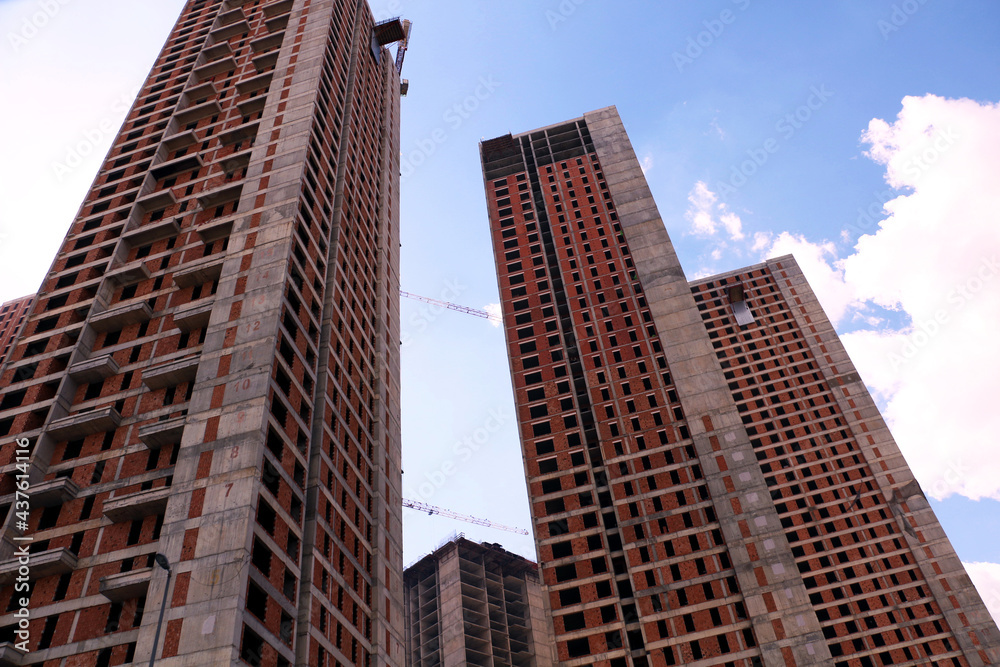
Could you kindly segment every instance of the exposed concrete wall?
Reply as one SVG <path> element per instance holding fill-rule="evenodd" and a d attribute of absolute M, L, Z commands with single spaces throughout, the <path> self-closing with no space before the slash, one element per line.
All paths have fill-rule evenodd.
<path fill-rule="evenodd" d="M 534 655 L 534 667 L 552 667 L 558 664 L 556 650 L 556 646 L 552 624 L 552 616 L 538 576 L 537 571 L 525 573 L 524 578 L 526 590 L 526 595 L 530 609 L 530 626 Z"/>
<path fill-rule="evenodd" d="M 466 658 L 464 623 L 464 613 L 462 595 L 458 546 L 449 546 L 438 560 L 438 583 L 440 595 L 439 609 L 441 634 L 441 657 L 443 666 L 464 665 Z"/>
<path fill-rule="evenodd" d="M 386 73 L 384 88 L 385 111 L 382 121 L 382 152 L 383 178 L 381 184 L 382 213 L 379 223 L 380 248 L 376 327 L 376 355 L 379 362 L 375 373 L 377 422 L 375 455 L 376 477 L 383 482 L 376 484 L 373 518 L 377 526 L 373 540 L 375 586 L 385 594 L 373 601 L 376 615 L 375 641 L 380 665 L 404 665 L 404 634 L 403 573 L 401 389 L 400 254 L 400 77 L 391 59 L 385 56 L 381 64 Z"/>
<path fill-rule="evenodd" d="M 730 553 L 765 665 L 785 666 L 784 648 L 789 650 L 798 664 L 826 664 L 832 661 L 802 579 L 796 567 L 756 459 L 675 252 L 616 108 L 611 107 L 585 115 L 641 282 L 674 379 L 726 542 L 731 546 Z M 774 600 L 770 610 L 764 596 Z"/>

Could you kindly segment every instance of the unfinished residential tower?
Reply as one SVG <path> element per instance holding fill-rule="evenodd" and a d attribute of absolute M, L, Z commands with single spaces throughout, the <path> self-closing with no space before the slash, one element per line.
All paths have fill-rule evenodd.
<path fill-rule="evenodd" d="M 0 647 L 0 665 L 131 665 L 188 665 L 404 665 L 400 487 L 398 267 L 399 75 L 409 24 L 395 19 L 376 23 L 365 0 L 188 0 L 69 231 L 0 373 L 0 453 L 3 530 L 0 548 L 0 609 L 4 640 L 30 650 L 26 657 L 9 644 Z M 20 607 L 18 550 L 30 539 L 28 641 L 14 633 Z M 14 504 L 17 474 L 29 481 L 29 510 Z M 161 612 L 162 632 L 153 647 Z"/>
<path fill-rule="evenodd" d="M 561 124 L 481 143 L 483 169 L 542 583 L 552 612 L 559 660 L 569 666 L 687 665 L 739 667 L 921 665 L 983 666 L 1000 661 L 997 629 L 946 538 L 823 310 L 791 256 L 688 284 L 617 112 L 610 107 Z"/>
<path fill-rule="evenodd" d="M 8 354 L 26 317 L 34 298 L 33 296 L 29 296 L 7 302 L 0 305 L 0 366 Z"/>
<path fill-rule="evenodd" d="M 466 665 L 486 667 L 551 667 L 555 664 L 551 624 L 542 596 L 536 564 L 491 543 L 477 544 L 459 535 L 405 570 L 404 574 L 406 617 L 407 664 L 411 667 L 460 667 Z"/>

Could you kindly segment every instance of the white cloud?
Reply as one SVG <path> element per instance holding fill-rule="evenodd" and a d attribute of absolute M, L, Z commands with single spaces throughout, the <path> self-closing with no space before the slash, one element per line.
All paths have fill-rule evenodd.
<path fill-rule="evenodd" d="M 496 328 L 500 327 L 502 323 L 502 312 L 500 303 L 491 303 L 484 306 L 484 310 L 490 315 L 490 323 Z"/>
<path fill-rule="evenodd" d="M 711 128 L 720 140 L 725 140 L 728 136 L 727 134 L 718 123 L 716 119 L 713 119 L 710 125 Z"/>
<path fill-rule="evenodd" d="M 1000 623 L 1000 564 L 981 562 L 975 563 L 962 563 L 976 587 L 995 622 Z"/>
<path fill-rule="evenodd" d="M 716 223 L 713 219 L 712 210 L 718 198 L 715 194 L 711 192 L 705 182 L 699 181 L 688 195 L 690 206 L 686 214 L 688 219 L 693 225 L 694 233 L 705 236 L 714 235 L 717 229 Z"/>
<path fill-rule="evenodd" d="M 886 203 L 887 216 L 876 233 L 859 239 L 855 252 L 843 264 L 845 277 L 860 296 L 882 306 L 903 311 L 912 318 L 912 327 L 877 341 L 860 337 L 852 343 L 861 356 L 880 346 L 880 357 L 869 362 L 873 378 L 895 376 L 895 382 L 881 381 L 888 396 L 885 415 L 918 478 L 929 494 L 940 499 L 954 492 L 975 499 L 990 497 L 1000 499 L 1000 462 L 992 449 L 1000 426 L 1000 413 L 994 404 L 1000 388 L 995 370 L 1000 366 L 996 327 L 1000 320 L 1000 194 L 1000 105 L 928 96 L 905 98 L 896 122 L 873 121 L 863 138 L 872 146 L 868 154 L 885 167 L 888 184 L 909 193 Z"/>
<path fill-rule="evenodd" d="M 718 196 L 710 190 L 704 181 L 698 181 L 688 196 L 689 207 L 686 213 L 686 218 L 692 223 L 692 232 L 696 235 L 706 237 L 715 235 L 720 228 L 725 230 L 731 240 L 737 241 L 744 239 L 745 235 L 742 230 L 742 222 L 739 216 L 728 210 L 726 204 L 718 201 Z"/>
<path fill-rule="evenodd" d="M 650 154 L 644 157 L 641 162 L 641 169 L 644 175 L 653 169 L 654 165 L 654 157 Z"/>
<path fill-rule="evenodd" d="M 757 252 L 761 252 L 768 248 L 772 242 L 773 236 L 770 232 L 756 232 L 753 237 L 752 251 Z"/>
<path fill-rule="evenodd" d="M 720 219 L 731 239 L 736 240 L 741 240 L 745 237 L 742 231 L 742 222 L 739 216 L 728 212 L 721 215 Z"/>
<path fill-rule="evenodd" d="M 863 330 L 844 335 L 844 343 L 866 381 L 886 406 L 883 414 L 910 465 L 928 495 L 940 499 L 955 493 L 974 499 L 988 497 L 1000 500 L 1000 458 L 993 452 L 1000 421 L 995 399 L 1000 395 L 1000 350 L 996 331 L 1000 318 L 1000 224 L 1000 105 L 927 97 L 907 97 L 896 121 L 873 120 L 862 139 L 871 146 L 868 155 L 886 168 L 886 182 L 905 193 L 885 203 L 886 216 L 875 233 L 860 238 L 851 255 L 839 261 L 833 242 L 816 243 L 784 232 L 773 240 L 766 256 L 794 253 L 825 309 L 835 323 L 851 313 L 862 323 L 871 319 L 864 309 L 875 305 L 907 315 L 911 324 L 896 331 Z"/>
<path fill-rule="evenodd" d="M 860 330 L 842 335 L 841 339 L 852 360 L 863 376 L 866 384 L 873 393 L 876 399 L 884 404 L 901 388 L 901 378 L 888 361 L 892 353 L 899 348 L 906 334 L 895 330 Z"/>

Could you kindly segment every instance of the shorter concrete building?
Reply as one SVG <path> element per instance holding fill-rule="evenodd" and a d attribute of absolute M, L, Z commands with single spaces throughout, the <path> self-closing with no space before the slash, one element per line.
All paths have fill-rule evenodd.
<path fill-rule="evenodd" d="M 407 569 L 404 574 L 406 620 L 407 665 L 411 667 L 449 667 L 463 665 L 490 667 L 550 667 L 555 664 L 553 634 L 538 576 L 537 564 L 505 550 L 498 544 L 473 542 L 459 535 Z"/>

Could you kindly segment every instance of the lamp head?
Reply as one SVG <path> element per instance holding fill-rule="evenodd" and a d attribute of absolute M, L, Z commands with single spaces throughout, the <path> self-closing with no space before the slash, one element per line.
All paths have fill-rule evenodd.
<path fill-rule="evenodd" d="M 154 558 L 156 563 L 162 568 L 168 572 L 170 572 L 170 564 L 167 558 L 163 554 L 157 553 Z"/>

